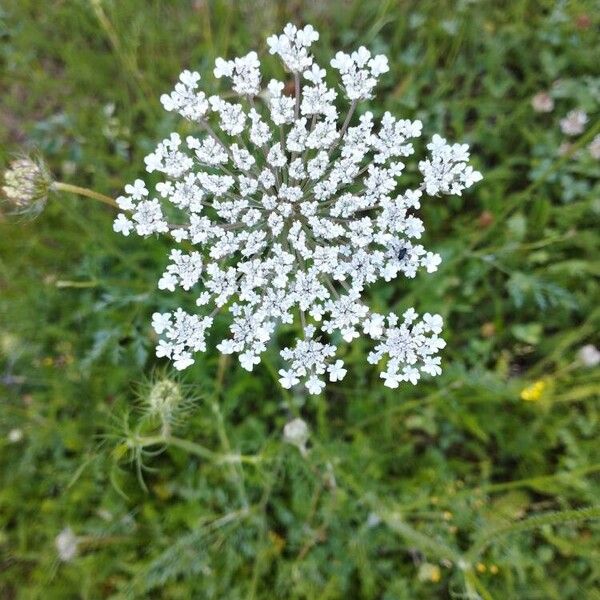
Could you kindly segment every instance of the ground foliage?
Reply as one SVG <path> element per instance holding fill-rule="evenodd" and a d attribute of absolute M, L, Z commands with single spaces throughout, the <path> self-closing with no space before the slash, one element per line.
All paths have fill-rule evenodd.
<path fill-rule="evenodd" d="M 157 102 L 184 66 L 210 72 L 215 57 L 245 54 L 288 21 L 313 23 L 322 36 L 315 53 L 319 61 L 362 44 L 389 55 L 391 70 L 382 80 L 372 111 L 423 119 L 426 136 L 439 131 L 451 140 L 468 142 L 485 180 L 465 196 L 427 202 L 422 210 L 429 246 L 445 258 L 438 273 L 374 288 L 373 307 L 440 312 L 446 321 L 443 375 L 433 381 L 388 391 L 364 360 L 366 348 L 357 343 L 347 351 L 348 377 L 315 400 L 288 393 L 277 384 L 277 347 L 251 375 L 212 351 L 178 379 L 151 355 L 150 314 L 171 307 L 154 285 L 168 258 L 165 242 L 122 238 L 111 232 L 112 209 L 82 198 L 55 196 L 35 222 L 3 216 L 0 225 L 0 466 L 0 595 L 4 598 L 360 598 L 394 600 L 422 598 L 596 598 L 600 572 L 597 546 L 599 373 L 578 359 L 581 346 L 598 342 L 600 163 L 585 148 L 600 131 L 599 10 L 594 0 L 565 2 L 330 1 L 326 2 L 102 0 L 7 0 L 0 6 L 0 162 L 22 147 L 39 150 L 59 178 L 115 195 L 139 174 L 144 155 L 176 125 Z M 183 399 L 167 425 L 147 411 L 151 386 L 165 379 L 176 381 Z M 300 414 L 312 428 L 306 457 L 281 439 L 283 424 Z M 565 145 L 558 121 L 576 107 L 590 116 L 584 132 Z M 54 539 L 69 526 L 76 537 L 77 556 L 61 562 Z M 548 90 L 556 105 L 550 113 L 535 113 L 530 98 Z"/>

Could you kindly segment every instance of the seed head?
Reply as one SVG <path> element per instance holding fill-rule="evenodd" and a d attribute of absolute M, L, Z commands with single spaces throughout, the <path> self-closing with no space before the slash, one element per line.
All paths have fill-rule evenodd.
<path fill-rule="evenodd" d="M 52 183 L 50 172 L 42 161 L 33 159 L 29 157 L 21 157 L 11 162 L 4 174 L 4 184 L 2 188 L 3 195 L 6 201 L 12 208 L 15 213 L 37 216 L 44 209 Z"/>

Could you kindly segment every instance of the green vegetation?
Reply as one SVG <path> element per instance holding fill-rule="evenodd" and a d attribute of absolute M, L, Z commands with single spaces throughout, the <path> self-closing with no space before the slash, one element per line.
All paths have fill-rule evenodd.
<path fill-rule="evenodd" d="M 3 0 L 0 11 L 0 166 L 19 150 L 38 150 L 58 179 L 113 196 L 143 172 L 143 156 L 177 124 L 157 101 L 185 66 L 209 74 L 215 58 L 264 47 L 264 39 L 288 21 L 312 23 L 322 34 L 314 54 L 323 64 L 338 50 L 365 45 L 388 55 L 391 66 L 370 109 L 423 120 L 426 136 L 437 132 L 472 145 L 474 163 L 485 179 L 462 197 L 427 201 L 421 210 L 429 246 L 444 256 L 439 272 L 373 288 L 373 305 L 441 312 L 446 322 L 442 377 L 388 391 L 366 360 L 366 343 L 347 349 L 348 377 L 315 400 L 285 392 L 276 382 L 277 347 L 251 375 L 212 351 L 178 379 L 152 356 L 151 313 L 177 302 L 154 290 L 166 261 L 166 241 L 123 237 L 112 233 L 113 208 L 82 197 L 56 193 L 36 221 L 0 216 L 0 598 L 367 599 L 395 600 L 466 598 L 534 600 L 599 598 L 600 554 L 598 543 L 600 372 L 582 362 L 578 351 L 587 344 L 599 344 L 599 286 L 600 162 L 587 148 L 600 131 L 600 13 L 596 0 L 548 1 L 331 0 L 327 1 Z M 312 429 L 306 456 L 282 440 L 283 424 L 300 414 Z M 589 113 L 584 133 L 566 139 L 558 121 L 576 107 Z M 555 100 L 552 112 L 535 113 L 530 99 L 544 90 Z M 216 92 L 218 82 L 208 75 L 204 85 Z M 75 539 L 77 556 L 67 556 Z"/>

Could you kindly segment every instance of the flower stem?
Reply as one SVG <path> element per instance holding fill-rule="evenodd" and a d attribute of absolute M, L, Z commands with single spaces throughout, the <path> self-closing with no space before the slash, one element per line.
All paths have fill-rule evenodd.
<path fill-rule="evenodd" d="M 301 89 L 300 78 L 299 73 L 295 72 L 294 74 L 295 96 L 295 119 L 298 120 L 300 112 L 301 93 Z"/>
<path fill-rule="evenodd" d="M 262 456 L 258 455 L 243 455 L 236 453 L 220 454 L 189 440 L 162 434 L 156 436 L 142 437 L 137 439 L 137 443 L 141 448 L 145 448 L 149 446 L 164 445 L 174 446 L 191 454 L 212 462 L 216 464 L 237 464 L 241 463 L 250 464 L 257 464 L 263 460 Z"/>
<path fill-rule="evenodd" d="M 61 182 L 55 182 L 51 185 L 53 190 L 76 194 L 90 198 L 109 205 L 113 207 L 118 208 L 116 201 L 112 198 L 103 194 L 94 191 L 87 188 Z"/>
<path fill-rule="evenodd" d="M 342 141 L 350 123 L 352 117 L 355 111 L 358 101 L 354 99 L 351 104 L 345 120 L 342 126 L 340 133 L 339 139 L 336 146 Z"/>
<path fill-rule="evenodd" d="M 211 408 L 216 418 L 217 432 L 226 457 L 236 456 L 232 452 L 230 443 L 225 426 L 224 418 L 219 405 L 225 375 L 228 367 L 229 359 L 228 355 L 222 355 L 219 360 L 218 368 L 213 399 Z M 248 508 L 248 501 L 245 488 L 245 484 L 244 471 L 240 465 L 240 461 L 231 461 L 231 465 L 230 470 L 234 483 L 238 489 L 239 498 L 241 503 L 244 508 Z"/>

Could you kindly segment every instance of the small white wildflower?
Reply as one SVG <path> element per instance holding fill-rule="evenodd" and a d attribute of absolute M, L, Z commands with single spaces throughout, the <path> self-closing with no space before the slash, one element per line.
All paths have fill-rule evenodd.
<path fill-rule="evenodd" d="M 136 179 L 134 184 L 129 184 L 125 186 L 125 193 L 129 195 L 132 200 L 138 201 L 147 196 L 148 196 L 148 190 L 147 190 L 144 182 L 140 179 Z"/>
<path fill-rule="evenodd" d="M 303 455 L 306 454 L 306 446 L 309 436 L 309 428 L 305 421 L 300 418 L 296 418 L 284 425 L 283 436 L 285 442 L 297 447 Z"/>
<path fill-rule="evenodd" d="M 340 72 L 347 97 L 351 100 L 356 100 L 370 98 L 372 91 L 377 83 L 377 78 L 382 74 L 389 70 L 387 57 L 380 55 L 372 57 L 370 51 L 361 46 L 358 50 L 349 55 L 339 51 L 331 62 L 331 66 Z"/>
<path fill-rule="evenodd" d="M 64 562 L 70 562 L 78 555 L 78 539 L 71 528 L 67 527 L 58 534 L 55 539 L 55 546 L 60 560 Z"/>
<path fill-rule="evenodd" d="M 600 160 L 600 134 L 595 136 L 588 146 L 588 150 L 591 156 L 596 160 Z"/>
<path fill-rule="evenodd" d="M 580 348 L 578 355 L 580 361 L 584 366 L 589 367 L 594 367 L 600 364 L 600 351 L 592 344 L 588 344 Z"/>
<path fill-rule="evenodd" d="M 283 35 L 274 35 L 268 38 L 267 42 L 271 54 L 275 54 L 279 55 L 285 65 L 290 71 L 299 73 L 308 69 L 314 61 L 308 51 L 313 42 L 319 39 L 319 35 L 310 24 L 303 29 L 299 29 L 292 24 L 288 24 L 284 29 Z"/>
<path fill-rule="evenodd" d="M 196 92 L 200 76 L 197 72 L 192 72 L 185 70 L 180 74 L 179 81 L 170 95 L 164 94 L 159 98 L 166 111 L 176 111 L 185 118 L 194 121 L 198 121 L 202 119 L 209 109 L 208 101 L 204 92 Z"/>
<path fill-rule="evenodd" d="M 285 365 L 278 371 L 283 388 L 302 386 L 310 394 L 321 394 L 327 381 L 341 381 L 347 373 L 342 360 L 336 357 L 338 340 L 349 342 L 363 335 L 372 338 L 375 348 L 367 360 L 382 364 L 382 378 L 390 388 L 405 382 L 415 384 L 423 373 L 436 376 L 440 371 L 441 317 L 407 311 L 401 324 L 397 316 L 372 313 L 367 304 L 367 289 L 379 280 L 390 282 L 401 275 L 412 279 L 420 269 L 435 272 L 442 258 L 419 244 L 425 228 L 417 214 L 425 195 L 459 194 L 482 178 L 469 164 L 469 148 L 434 135 L 419 166 L 423 182 L 411 189 L 401 185 L 406 160 L 416 152 L 412 142 L 422 134 L 422 122 L 396 118 L 387 111 L 378 124 L 370 111 L 352 119 L 357 101 L 372 97 L 379 78 L 389 70 L 387 58 L 362 47 L 351 53 L 338 52 L 330 63 L 341 75 L 343 95 L 352 102 L 349 115 L 338 115 L 336 88 L 328 88 L 326 70 L 316 63 L 309 49 L 320 36 L 310 25 L 300 29 L 291 24 L 267 40 L 270 53 L 278 56 L 293 75 L 297 96 L 287 95 L 285 82 L 272 78 L 261 91 L 260 60 L 254 51 L 234 60 L 216 59 L 214 76 L 230 80 L 238 101 L 206 95 L 198 89 L 200 74 L 184 70 L 171 94 L 160 97 L 165 109 L 177 112 L 198 125 L 199 133 L 184 138 L 173 132 L 145 158 L 147 172 L 163 176 L 153 190 L 137 179 L 116 202 L 122 211 L 113 224 L 116 232 L 142 235 L 167 234 L 187 248 L 171 250 L 157 287 L 170 293 L 180 289 L 191 292 L 203 313 L 194 315 L 182 309 L 152 315 L 152 325 L 159 337 L 156 356 L 169 358 L 178 370 L 194 364 L 195 353 L 206 351 L 208 333 L 218 310 L 227 310 L 231 317 L 228 336 L 217 342 L 216 349 L 225 354 L 236 353 L 242 367 L 252 372 L 279 326 L 300 322 L 303 334 L 280 352 Z"/>
<path fill-rule="evenodd" d="M 12 428 L 8 433 L 7 438 L 9 442 L 14 444 L 19 442 L 23 439 L 24 435 L 22 430 L 18 428 Z"/>
<path fill-rule="evenodd" d="M 240 95 L 254 96 L 260 92 L 260 64 L 256 52 L 252 51 L 243 57 L 235 59 L 231 61 L 226 61 L 221 58 L 216 58 L 216 65 L 214 71 L 214 76 L 218 78 L 223 77 L 228 77 L 233 79 L 233 90 Z"/>
<path fill-rule="evenodd" d="M 366 525 L 367 528 L 373 528 L 377 526 L 381 523 L 381 519 L 376 513 L 372 512 L 370 512 L 367 518 Z"/>
<path fill-rule="evenodd" d="M 560 120 L 560 126 L 561 130 L 565 135 L 574 136 L 582 134 L 588 121 L 588 116 L 585 111 L 577 109 L 569 112 L 566 117 Z"/>
<path fill-rule="evenodd" d="M 121 212 L 114 221 L 113 224 L 113 230 L 118 233 L 122 233 L 124 236 L 128 236 L 131 231 L 134 227 L 133 222 L 129 219 Z"/>
<path fill-rule="evenodd" d="M 532 107 L 535 112 L 544 113 L 552 112 L 554 108 L 554 101 L 552 97 L 546 92 L 542 91 L 533 96 L 531 100 Z"/>
<path fill-rule="evenodd" d="M 433 195 L 440 193 L 456 195 L 461 195 L 462 190 L 481 180 L 483 176 L 466 164 L 470 156 L 467 144 L 457 144 L 449 145 L 444 138 L 436 134 L 427 148 L 431 151 L 431 158 L 420 162 L 418 166 L 424 177 L 425 188 L 428 194 Z"/>

